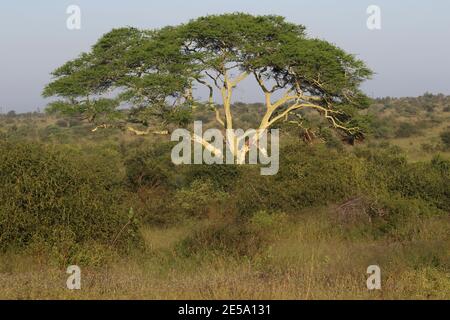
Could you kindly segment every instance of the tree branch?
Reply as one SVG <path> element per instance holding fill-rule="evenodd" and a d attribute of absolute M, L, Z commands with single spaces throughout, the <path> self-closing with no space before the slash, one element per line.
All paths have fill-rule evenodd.
<path fill-rule="evenodd" d="M 213 97 L 214 93 L 213 87 L 206 82 L 198 78 L 195 79 L 201 84 L 205 85 L 209 90 L 209 105 L 214 109 L 215 113 L 216 120 L 224 127 L 225 127 L 225 124 L 221 117 L 219 110 L 215 106 Z"/>
<path fill-rule="evenodd" d="M 151 131 L 151 130 L 149 127 L 147 130 L 143 131 L 135 129 L 129 126 L 127 128 L 128 131 L 132 132 L 137 135 L 140 136 L 151 134 L 163 135 L 167 135 L 170 133 L 166 130 L 160 131 Z"/>
<path fill-rule="evenodd" d="M 244 72 L 237 77 L 230 83 L 232 87 L 236 87 L 238 83 L 242 81 L 246 78 L 248 77 L 248 73 L 246 72 Z"/>
<path fill-rule="evenodd" d="M 192 137 L 192 141 L 196 142 L 202 145 L 206 149 L 212 153 L 216 156 L 221 157 L 223 152 L 219 149 L 215 147 L 211 144 L 199 136 L 194 134 Z"/>

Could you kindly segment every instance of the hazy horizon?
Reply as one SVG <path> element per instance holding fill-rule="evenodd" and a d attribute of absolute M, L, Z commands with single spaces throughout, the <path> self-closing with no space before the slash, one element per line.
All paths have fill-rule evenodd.
<path fill-rule="evenodd" d="M 101 35 L 116 27 L 131 26 L 150 29 L 182 23 L 202 15 L 235 12 L 245 12 L 255 14 L 275 14 L 285 16 L 288 21 L 305 25 L 310 36 L 321 38 L 336 44 L 366 62 L 376 73 L 373 79 L 364 84 L 363 89 L 371 97 L 386 97 L 419 96 L 426 92 L 450 95 L 450 45 L 446 40 L 450 31 L 450 21 L 447 16 L 450 11 L 450 3 L 436 0 L 427 2 L 411 1 L 407 4 L 385 1 L 359 1 L 353 0 L 342 3 L 336 0 L 306 1 L 280 0 L 275 3 L 265 0 L 240 2 L 233 0 L 226 3 L 201 0 L 193 2 L 184 2 L 180 0 L 169 0 L 161 2 L 130 1 L 123 3 L 100 0 L 93 3 L 85 0 L 73 1 L 52 1 L 48 0 L 36 2 L 24 0 L 0 4 L 0 20 L 2 24 L 0 31 L 1 46 L 0 73 L 0 110 L 4 112 L 11 110 L 22 112 L 42 110 L 48 101 L 40 96 L 42 89 L 51 79 L 50 72 L 65 62 L 88 50 Z M 73 3 L 81 8 L 81 30 L 68 30 L 66 26 L 66 8 Z M 368 15 L 365 10 L 372 4 L 381 7 L 381 30 L 369 30 L 366 26 Z M 236 92 L 235 101 L 256 102 L 261 100 L 254 86 L 248 83 Z"/>

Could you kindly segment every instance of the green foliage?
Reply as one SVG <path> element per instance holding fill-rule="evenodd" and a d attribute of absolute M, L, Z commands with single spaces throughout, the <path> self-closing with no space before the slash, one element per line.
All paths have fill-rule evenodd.
<path fill-rule="evenodd" d="M 389 195 L 421 201 L 432 207 L 446 211 L 450 209 L 448 185 L 450 184 L 450 173 L 448 161 L 438 158 L 429 163 L 408 163 L 402 153 L 395 147 L 371 148 L 357 148 L 354 154 L 344 152 L 334 151 L 320 147 L 299 147 L 295 148 L 288 146 L 281 150 L 280 169 L 279 173 L 273 177 L 261 177 L 257 170 L 246 170 L 238 181 L 232 197 L 236 202 L 235 206 L 241 215 L 248 216 L 259 210 L 278 210 L 294 213 L 305 208 L 321 206 L 337 203 L 362 195 L 377 198 Z M 283 190 L 275 193 L 274 190 Z"/>
<path fill-rule="evenodd" d="M 58 96 L 64 100 L 50 103 L 46 112 L 53 113 L 61 113 L 67 115 L 81 115 L 86 119 L 97 124 L 112 124 L 117 125 L 116 121 L 123 120 L 124 114 L 118 110 L 121 103 L 132 104 L 134 120 L 139 119 L 147 125 L 150 119 L 136 115 L 150 107 L 166 106 L 168 98 L 180 98 L 189 83 L 183 73 L 187 73 L 181 66 L 187 63 L 176 45 L 176 39 L 168 28 L 160 31 L 144 31 L 133 28 L 114 29 L 100 38 L 89 53 L 84 53 L 78 58 L 68 62 L 53 72 L 54 80 L 46 86 L 43 92 L 44 97 Z M 115 95 L 112 99 L 107 97 Z"/>
<path fill-rule="evenodd" d="M 396 132 L 396 137 L 401 138 L 407 138 L 420 133 L 419 128 L 418 130 L 417 125 L 410 123 L 406 122 L 402 122 Z"/>
<path fill-rule="evenodd" d="M 304 26 L 287 22 L 283 17 L 273 15 L 257 16 L 241 13 L 203 16 L 182 25 L 166 27 L 159 30 L 140 30 L 133 28 L 114 29 L 100 38 L 90 52 L 81 54 L 78 58 L 68 62 L 53 72 L 54 80 L 42 91 L 45 97 L 58 97 L 63 99 L 49 104 L 48 111 L 77 115 L 97 124 L 111 124 L 122 127 L 124 122 L 140 123 L 146 126 L 174 124 L 185 127 L 191 120 L 189 109 L 198 104 L 193 96 L 193 90 L 199 84 L 207 86 L 210 91 L 210 102 L 214 100 L 214 88 L 230 90 L 238 84 L 226 84 L 232 69 L 254 76 L 265 93 L 279 91 L 297 93 L 305 105 L 311 106 L 312 100 L 319 111 L 327 108 L 326 120 L 333 119 L 333 126 L 354 138 L 361 138 L 365 120 L 360 116 L 356 116 L 355 111 L 368 106 L 369 100 L 359 89 L 360 84 L 372 75 L 372 71 L 361 61 L 331 43 L 322 40 L 307 38 Z M 129 113 L 118 112 L 121 104 L 132 107 Z M 277 84 L 270 90 L 262 85 L 264 81 Z M 280 115 L 279 109 L 270 120 Z M 209 83 L 204 79 L 213 80 Z"/>
<path fill-rule="evenodd" d="M 355 118 L 355 110 L 368 107 L 369 100 L 359 89 L 360 84 L 372 76 L 372 71 L 361 61 L 332 44 L 322 40 L 307 38 L 304 26 L 289 23 L 281 16 L 256 16 L 240 13 L 219 15 L 211 15 L 193 20 L 182 27 L 188 54 L 192 56 L 199 70 L 214 71 L 218 78 L 213 82 L 217 85 L 217 79 L 225 77 L 231 68 L 225 67 L 234 64 L 236 69 L 255 76 L 264 93 L 273 93 L 279 90 L 302 95 L 301 101 L 306 105 L 311 104 L 307 97 L 314 96 L 314 104 L 319 107 L 329 109 L 336 121 L 341 125 L 353 130 L 341 130 L 355 138 L 361 138 L 364 120 Z M 202 73 L 202 85 L 207 77 Z M 270 88 L 264 82 L 276 84 Z M 282 112 L 273 115 L 272 119 Z"/>
<path fill-rule="evenodd" d="M 197 180 L 209 180 L 213 185 L 215 190 L 225 191 L 228 192 L 232 190 L 235 183 L 241 176 L 242 171 L 238 165 L 195 165 L 184 167 L 183 174 L 183 180 L 185 185 L 188 185 L 192 183 Z"/>
<path fill-rule="evenodd" d="M 59 127 L 60 127 L 64 128 L 69 126 L 69 123 L 63 119 L 59 119 L 54 123 Z"/>
<path fill-rule="evenodd" d="M 439 210 L 428 202 L 420 199 L 408 199 L 396 196 L 398 197 L 387 197 L 378 202 L 378 211 L 383 212 L 383 216 L 377 218 L 380 218 L 375 221 L 375 225 L 372 231 L 377 236 L 381 236 L 386 235 L 391 238 L 398 240 L 410 240 L 417 234 L 417 230 L 420 229 L 420 221 L 433 216 L 444 216 L 444 212 Z"/>
<path fill-rule="evenodd" d="M 338 227 L 342 229 L 343 234 L 350 240 L 354 240 L 362 237 L 380 240 L 381 239 L 392 241 L 413 241 L 421 238 L 424 227 L 423 226 L 424 221 L 445 219 L 445 212 L 437 208 L 425 200 L 412 198 L 408 199 L 398 195 L 379 194 L 369 197 L 357 198 L 344 203 L 336 209 L 338 216 Z"/>
<path fill-rule="evenodd" d="M 333 132 L 327 128 L 320 128 L 319 135 L 324 141 L 325 139 L 325 145 L 329 148 L 335 149 L 341 151 L 343 151 L 343 144 L 341 140 L 333 134 Z"/>
<path fill-rule="evenodd" d="M 280 171 L 276 176 L 270 177 L 260 176 L 258 171 L 248 170 L 239 182 L 235 192 L 237 202 L 236 206 L 244 216 L 260 210 L 281 210 L 287 212 L 292 212 L 306 207 L 326 205 L 359 194 L 363 189 L 365 182 L 364 176 L 366 171 L 364 162 L 350 154 L 344 154 L 329 149 L 304 146 L 298 147 L 287 146 L 280 151 Z"/>
<path fill-rule="evenodd" d="M 177 248 L 180 253 L 188 256 L 193 255 L 216 254 L 218 255 L 223 254 L 236 257 L 250 257 L 266 251 L 270 244 L 281 235 L 286 228 L 287 217 L 283 214 L 277 213 L 269 213 L 265 211 L 258 211 L 249 219 L 244 221 L 237 219 L 218 221 L 211 225 L 202 228 L 183 241 Z"/>
<path fill-rule="evenodd" d="M 396 174 L 394 183 L 390 187 L 391 190 L 398 192 L 403 196 L 409 198 L 416 198 L 425 200 L 429 203 L 444 210 L 450 210 L 450 191 L 448 187 L 450 184 L 450 162 L 437 158 L 436 158 L 430 163 L 425 163 L 409 164 Z"/>
<path fill-rule="evenodd" d="M 37 241 L 43 242 L 48 248 L 61 249 L 69 260 L 76 252 L 76 248 L 88 242 L 96 242 L 102 245 L 125 249 L 138 242 L 139 236 L 136 223 L 130 223 L 113 245 L 114 239 L 129 220 L 128 209 L 122 206 L 122 201 L 125 195 L 118 187 L 104 159 L 97 157 L 84 159 L 64 148 L 50 147 L 38 144 L 1 142 L 0 147 L 0 248 L 3 250 L 10 247 L 23 248 Z"/>
<path fill-rule="evenodd" d="M 174 204 L 173 209 L 175 212 L 179 212 L 179 216 L 199 218 L 206 218 L 210 212 L 215 214 L 219 213 L 226 203 L 229 197 L 229 196 L 226 192 L 216 190 L 212 180 L 194 180 L 190 186 L 177 191 L 174 196 Z"/>
<path fill-rule="evenodd" d="M 441 133 L 440 136 L 440 137 L 445 149 L 450 149 L 450 129 L 447 129 L 447 130 Z"/>
<path fill-rule="evenodd" d="M 370 124 L 374 134 L 382 125 L 388 139 L 399 126 L 399 115 L 409 114 L 425 134 L 401 142 L 419 147 L 423 141 L 429 144 L 430 155 L 442 152 L 430 161 L 418 161 L 397 147 L 373 141 L 352 149 L 337 143 L 341 137 L 324 126 L 319 117 L 309 117 L 304 127 L 318 126 L 317 137 L 325 139 L 325 144 L 317 139 L 307 146 L 301 140 L 302 128 L 290 124 L 282 127 L 280 172 L 274 177 L 261 177 L 258 166 L 202 165 L 174 166 L 170 160 L 171 143 L 168 136 L 128 136 L 115 129 L 100 130 L 92 134 L 92 126 L 80 124 L 81 115 L 59 118 L 38 114 L 20 114 L 12 117 L 0 116 L 0 268 L 6 284 L 2 297 L 74 298 L 67 290 L 45 292 L 41 288 L 53 285 L 68 264 L 79 264 L 92 287 L 85 298 L 145 297 L 156 289 L 155 297 L 167 297 L 166 287 L 177 287 L 173 298 L 204 298 L 205 287 L 210 297 L 239 298 L 249 294 L 256 298 L 281 297 L 305 298 L 301 293 L 305 283 L 312 282 L 312 297 L 318 298 L 317 291 L 326 298 L 342 291 L 341 297 L 374 298 L 361 285 L 361 270 L 374 263 L 385 265 L 383 297 L 448 298 L 449 238 L 450 163 L 438 135 L 445 130 L 445 115 L 438 113 L 449 100 L 444 97 L 428 95 L 420 98 L 388 99 L 375 103 L 380 117 Z M 235 103 L 238 119 L 243 115 L 261 115 L 263 105 Z M 440 117 L 441 125 L 433 128 L 434 119 L 425 115 L 421 103 L 435 107 L 433 113 Z M 141 233 L 145 241 L 145 249 L 125 256 L 118 256 L 141 246 Z M 204 115 L 207 105 L 195 109 L 193 116 Z M 148 282 L 143 284 L 141 274 L 149 273 Z M 113 277 L 113 282 L 95 280 Z M 129 276 L 130 264 L 135 272 Z"/>
<path fill-rule="evenodd" d="M 370 168 L 368 176 L 372 185 L 376 183 L 386 192 L 393 194 L 397 194 L 408 199 L 421 199 L 443 210 L 450 210 L 449 193 L 448 186 L 450 182 L 450 162 L 438 157 L 427 163 L 408 163 L 403 155 L 398 148 L 392 147 L 378 148 L 374 147 L 356 150 L 357 155 L 370 161 Z"/>
<path fill-rule="evenodd" d="M 160 187 L 170 187 L 176 184 L 176 178 L 175 167 L 171 161 L 170 154 L 173 144 L 171 143 L 156 143 L 151 145 L 145 144 L 140 144 L 134 149 L 126 149 L 127 157 L 125 161 L 127 184 L 135 191 L 143 187 L 149 188 Z"/>

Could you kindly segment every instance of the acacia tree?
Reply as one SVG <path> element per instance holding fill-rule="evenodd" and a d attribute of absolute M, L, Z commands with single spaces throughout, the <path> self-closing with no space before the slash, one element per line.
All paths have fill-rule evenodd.
<path fill-rule="evenodd" d="M 169 122 L 177 122 L 181 125 L 189 119 L 189 113 L 183 112 L 182 107 L 189 104 L 191 100 L 190 90 L 191 86 L 189 80 L 192 76 L 189 72 L 187 57 L 181 54 L 179 49 L 180 44 L 176 42 L 177 38 L 172 36 L 171 28 L 155 31 L 143 31 L 133 28 L 122 28 L 113 30 L 105 35 L 94 45 L 89 53 L 83 53 L 77 58 L 66 63 L 53 72 L 54 80 L 46 86 L 43 92 L 43 97 L 56 97 L 60 99 L 49 104 L 47 111 L 51 113 L 56 112 L 73 115 L 78 114 L 88 121 L 97 125 L 93 131 L 111 126 L 117 126 L 125 128 L 137 134 L 145 134 L 150 132 L 150 128 L 145 131 L 139 131 L 128 124 L 132 123 L 139 123 L 149 127 L 152 120 L 157 119 L 160 128 Z M 118 109 L 121 105 L 130 107 L 126 113 Z M 162 131 L 151 131 L 156 134 Z M 169 109 L 169 100 L 172 105 Z"/>
<path fill-rule="evenodd" d="M 132 28 L 117 29 L 104 36 L 93 48 L 91 52 L 67 63 L 53 73 L 56 79 L 45 88 L 44 96 L 62 96 L 66 101 L 52 104 L 49 110 L 76 111 L 86 115 L 90 121 L 104 114 L 102 121 L 113 119 L 124 112 L 117 112 L 119 104 L 125 102 L 132 108 L 121 121 L 126 122 L 139 122 L 149 127 L 151 117 L 158 115 L 164 125 L 168 123 L 165 119 L 180 121 L 174 114 L 182 110 L 187 110 L 198 103 L 193 94 L 195 86 L 204 85 L 209 91 L 208 105 L 214 110 L 217 122 L 225 130 L 231 152 L 237 157 L 240 141 L 233 134 L 233 122 L 232 101 L 234 89 L 246 78 L 253 77 L 261 90 L 265 103 L 265 113 L 252 140 L 244 146 L 243 156 L 253 144 L 257 145 L 262 132 L 274 126 L 282 119 L 288 120 L 301 110 L 308 109 L 316 110 L 334 128 L 343 134 L 359 139 L 363 135 L 357 122 L 356 111 L 367 106 L 369 100 L 359 89 L 361 83 L 373 74 L 363 62 L 332 44 L 322 40 L 307 38 L 304 26 L 288 23 L 280 16 L 255 16 L 239 13 L 201 17 L 179 26 L 149 31 L 142 31 Z M 198 136 L 193 139 L 215 153 L 222 153 Z M 118 97 L 112 100 L 101 96 L 110 93 L 119 90 Z M 220 107 L 215 105 L 217 94 L 222 102 Z M 131 128 L 136 134 L 147 133 L 151 130 L 142 132 Z M 89 97 L 96 97 L 94 103 Z M 184 124 L 188 117 L 182 117 Z"/>
<path fill-rule="evenodd" d="M 184 26 L 184 49 L 187 54 L 192 54 L 193 59 L 199 65 L 198 69 L 203 70 L 201 77 L 195 78 L 199 83 L 208 87 L 210 93 L 209 102 L 213 105 L 215 88 L 219 91 L 222 99 L 223 110 L 215 109 L 217 121 L 230 133 L 233 128 L 232 101 L 233 90 L 247 77 L 254 76 L 264 96 L 266 110 L 258 128 L 258 133 L 252 143 L 256 143 L 262 133 L 281 119 L 285 119 L 299 110 L 309 108 L 316 110 L 328 120 L 334 128 L 354 137 L 360 137 L 362 133 L 352 117 L 357 109 L 367 107 L 368 99 L 359 89 L 360 84 L 372 74 L 363 62 L 326 41 L 306 38 L 304 26 L 288 23 L 280 16 L 253 16 L 240 13 L 216 16 L 208 16 L 192 21 Z M 237 153 L 236 147 L 238 143 L 235 137 L 229 137 L 229 141 L 234 141 L 231 147 L 232 153 Z M 252 146 L 247 143 L 244 153 Z"/>

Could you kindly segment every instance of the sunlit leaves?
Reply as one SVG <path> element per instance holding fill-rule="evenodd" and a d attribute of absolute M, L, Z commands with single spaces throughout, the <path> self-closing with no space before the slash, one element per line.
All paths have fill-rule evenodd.
<path fill-rule="evenodd" d="M 53 72 L 54 80 L 44 89 L 43 96 L 64 98 L 63 102 L 50 105 L 49 111 L 73 112 L 77 111 L 92 120 L 109 112 L 116 117 L 120 106 L 131 107 L 129 120 L 149 124 L 152 117 L 156 115 L 156 121 L 180 123 L 178 117 L 173 117 L 175 110 L 182 110 L 196 103 L 192 91 L 196 84 L 206 80 L 213 81 L 212 85 L 220 88 L 220 81 L 223 86 L 232 70 L 257 77 L 267 85 L 267 90 L 300 93 L 305 97 L 315 97 L 314 104 L 336 112 L 336 120 L 343 124 L 349 124 L 357 109 L 364 108 L 368 105 L 368 99 L 358 87 L 373 74 L 361 60 L 326 41 L 307 37 L 304 26 L 287 22 L 283 17 L 271 15 L 261 16 L 239 13 L 202 16 L 183 25 L 165 27 L 159 30 L 141 30 L 129 27 L 114 29 L 99 39 L 90 52 L 81 54 L 78 58 L 68 62 Z M 102 99 L 111 99 L 114 103 L 105 108 Z M 183 123 L 189 118 L 182 115 Z"/>

